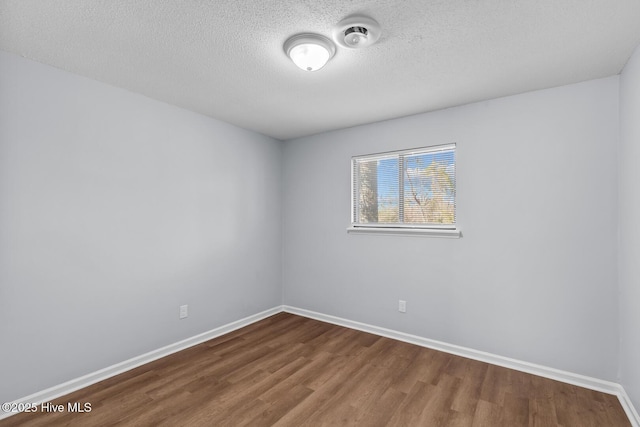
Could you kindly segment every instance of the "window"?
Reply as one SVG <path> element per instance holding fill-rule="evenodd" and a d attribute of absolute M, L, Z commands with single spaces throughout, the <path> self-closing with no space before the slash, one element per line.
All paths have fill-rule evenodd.
<path fill-rule="evenodd" d="M 459 236 L 456 226 L 455 144 L 361 156 L 352 158 L 352 222 L 350 231 L 397 231 L 401 232 L 436 231 L 430 234 Z"/>

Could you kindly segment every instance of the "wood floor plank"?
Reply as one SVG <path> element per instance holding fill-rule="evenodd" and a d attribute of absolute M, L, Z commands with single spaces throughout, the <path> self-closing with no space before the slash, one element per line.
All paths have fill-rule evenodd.
<path fill-rule="evenodd" d="M 466 359 L 465 370 L 462 374 L 462 380 L 457 392 L 452 403 L 451 408 L 458 413 L 473 415 L 475 412 L 481 391 L 483 380 L 486 374 L 489 365 L 478 361 Z M 458 416 L 455 418 L 464 418 Z"/>
<path fill-rule="evenodd" d="M 504 424 L 510 426 L 524 426 L 528 424 L 529 416 L 529 399 L 525 397 L 521 397 L 518 395 L 510 393 L 505 393 L 504 399 L 503 414 L 502 416 Z"/>
<path fill-rule="evenodd" d="M 460 385 L 461 380 L 448 374 L 444 373 L 440 378 L 433 394 L 429 400 L 424 403 L 424 408 L 416 425 L 427 426 L 437 426 L 444 425 L 449 415 L 449 411 L 456 393 Z"/>
<path fill-rule="evenodd" d="M 435 388 L 433 385 L 425 383 L 421 381 L 416 381 L 404 400 L 395 410 L 388 423 L 389 426 L 419 426 L 418 421 L 426 404 L 433 396 Z"/>
<path fill-rule="evenodd" d="M 492 402 L 480 399 L 476 407 L 476 411 L 473 418 L 472 427 L 487 427 L 500 426 L 504 425 L 501 418 L 501 413 L 500 406 Z"/>
<path fill-rule="evenodd" d="M 387 388 L 378 400 L 368 402 L 367 406 L 362 409 L 364 414 L 360 421 L 359 425 L 366 426 L 386 426 L 395 412 L 389 408 L 398 408 L 402 402 L 406 399 L 407 394 L 392 388 Z"/>
<path fill-rule="evenodd" d="M 92 411 L 84 413 L 22 413 L 0 421 L 0 427 L 19 426 L 155 426 L 159 425 L 220 426 L 388 426 L 514 427 L 521 426 L 587 427 L 592 426 L 624 427 L 631 426 L 617 397 L 513 370 L 286 313 L 280 313 L 264 320 L 92 385 L 56 400 L 55 404 L 91 403 Z"/>

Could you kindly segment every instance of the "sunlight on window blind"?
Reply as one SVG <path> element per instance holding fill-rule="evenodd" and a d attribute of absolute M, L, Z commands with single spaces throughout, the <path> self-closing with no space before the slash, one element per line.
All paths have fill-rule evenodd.
<path fill-rule="evenodd" d="M 373 155 L 354 157 L 352 161 L 353 174 L 352 191 L 352 222 L 354 226 L 421 227 L 455 227 L 455 145 L 448 145 Z"/>

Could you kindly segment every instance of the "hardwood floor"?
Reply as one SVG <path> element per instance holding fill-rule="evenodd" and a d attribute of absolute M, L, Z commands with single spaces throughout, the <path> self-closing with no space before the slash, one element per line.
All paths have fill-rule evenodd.
<path fill-rule="evenodd" d="M 226 426 L 323 426 L 346 425 L 375 426 L 608 426 L 631 426 L 616 397 L 532 375 L 361 332 L 285 313 L 281 313 L 257 323 L 106 380 L 68 395 L 52 403 L 65 405 L 64 413 L 22 413 L 1 421 L 0 426 L 103 426 L 107 425 Z M 66 411 L 67 403 L 91 403 L 91 412 L 71 413 Z"/>

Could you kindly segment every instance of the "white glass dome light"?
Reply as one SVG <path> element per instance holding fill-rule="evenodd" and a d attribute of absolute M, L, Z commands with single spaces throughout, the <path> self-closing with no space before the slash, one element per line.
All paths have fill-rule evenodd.
<path fill-rule="evenodd" d="M 297 66 L 303 70 L 308 71 L 315 71 L 321 69 L 335 53 L 335 45 L 326 37 L 316 34 L 305 33 L 292 36 L 284 43 L 284 51 Z"/>

